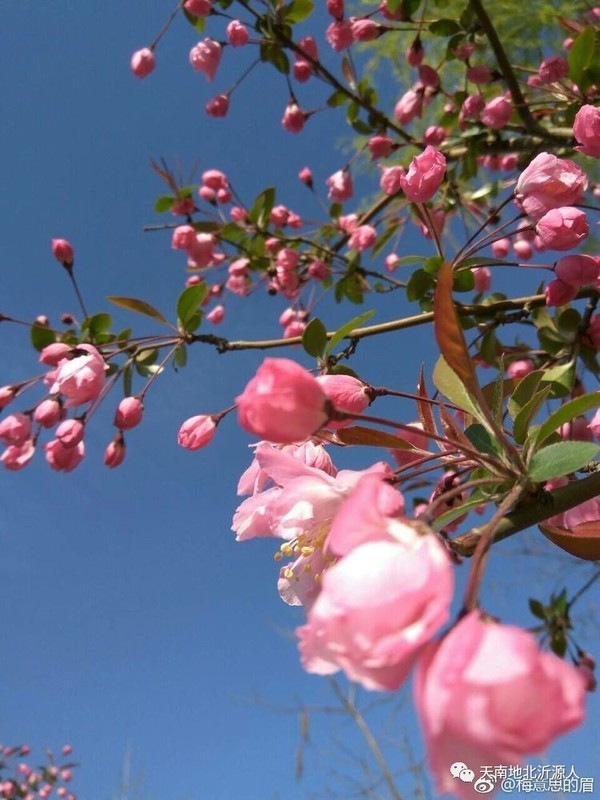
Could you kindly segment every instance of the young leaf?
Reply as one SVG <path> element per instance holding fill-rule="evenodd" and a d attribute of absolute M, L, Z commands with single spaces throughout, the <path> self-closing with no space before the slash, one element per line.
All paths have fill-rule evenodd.
<path fill-rule="evenodd" d="M 314 9 L 314 2 L 311 0 L 293 0 L 285 8 L 283 14 L 286 22 L 293 23 L 301 22 L 308 18 Z"/>
<path fill-rule="evenodd" d="M 46 326 L 35 323 L 31 327 L 30 332 L 30 336 L 32 344 L 36 350 L 41 351 L 44 347 L 55 342 L 56 338 L 54 331 Z"/>
<path fill-rule="evenodd" d="M 552 414 L 548 418 L 540 427 L 533 443 L 537 447 L 554 432 L 557 428 L 592 409 L 596 408 L 600 406 L 600 392 L 596 392 L 584 395 L 565 403 Z"/>
<path fill-rule="evenodd" d="M 531 398 L 521 409 L 515 418 L 513 432 L 514 437 L 517 442 L 521 444 L 526 440 L 530 427 L 531 422 L 546 399 L 550 390 L 550 386 L 545 386 L 540 391 L 535 393 Z"/>
<path fill-rule="evenodd" d="M 113 296 L 108 296 L 108 301 L 118 306 L 149 317 L 163 324 L 170 326 L 166 318 L 156 309 L 148 303 L 137 298 Z"/>
<path fill-rule="evenodd" d="M 460 408 L 468 412 L 473 416 L 477 416 L 477 411 L 475 403 L 467 391 L 464 385 L 454 371 L 450 367 L 442 355 L 437 362 L 433 372 L 433 382 L 437 389 L 449 400 Z"/>
<path fill-rule="evenodd" d="M 562 441 L 548 446 L 534 453 L 528 467 L 528 477 L 535 482 L 543 482 L 572 473 L 588 464 L 594 457 L 600 448 L 597 444 L 591 442 L 569 441 Z"/>
<path fill-rule="evenodd" d="M 200 305 L 205 298 L 208 292 L 208 286 L 204 283 L 200 283 L 188 287 L 182 292 L 177 302 L 177 315 L 180 327 L 184 330 L 189 330 L 189 323 L 198 313 Z"/>
<path fill-rule="evenodd" d="M 310 355 L 316 358 L 321 358 L 327 345 L 327 332 L 325 326 L 319 318 L 313 318 L 304 331 L 302 338 L 302 344 L 306 352 Z"/>
<path fill-rule="evenodd" d="M 332 352 L 335 346 L 355 330 L 372 317 L 375 312 L 371 310 L 357 316 L 337 329 L 329 341 L 324 351 L 324 355 L 327 356 Z"/>
<path fill-rule="evenodd" d="M 530 373 L 520 380 L 517 385 L 508 401 L 508 410 L 511 417 L 514 420 L 521 409 L 530 399 L 537 389 L 544 374 L 544 370 L 537 370 Z"/>
<path fill-rule="evenodd" d="M 335 432 L 335 438 L 344 444 L 349 445 L 363 445 L 396 449 L 413 449 L 405 441 L 400 438 L 402 432 L 398 431 L 398 436 L 385 432 L 361 426 L 355 426 L 347 428 L 343 428 Z"/>

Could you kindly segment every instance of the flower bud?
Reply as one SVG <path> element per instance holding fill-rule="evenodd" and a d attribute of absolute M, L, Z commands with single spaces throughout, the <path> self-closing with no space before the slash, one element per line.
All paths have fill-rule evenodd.
<path fill-rule="evenodd" d="M 121 430 L 130 430 L 137 426 L 142 420 L 144 406 L 142 400 L 136 396 L 130 396 L 122 399 L 119 404 L 116 410 L 113 422 L 114 425 Z"/>
<path fill-rule="evenodd" d="M 126 452 L 126 448 L 123 435 L 121 431 L 120 431 L 107 446 L 104 455 L 104 464 L 109 468 L 115 468 L 121 465 L 125 458 Z"/>
<path fill-rule="evenodd" d="M 179 445 L 189 450 L 196 450 L 205 446 L 211 442 L 215 435 L 217 422 L 216 424 L 214 416 L 198 415 L 186 420 L 182 425 L 179 431 L 177 439 Z"/>
<path fill-rule="evenodd" d="M 52 251 L 55 258 L 66 268 L 72 267 L 74 262 L 74 252 L 70 243 L 64 239 L 52 239 Z"/>

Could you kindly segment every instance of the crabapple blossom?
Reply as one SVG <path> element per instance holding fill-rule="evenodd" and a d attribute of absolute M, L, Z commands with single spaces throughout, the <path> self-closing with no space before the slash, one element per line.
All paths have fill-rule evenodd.
<path fill-rule="evenodd" d="M 386 136 L 381 135 L 377 135 L 370 138 L 367 144 L 372 160 L 377 160 L 375 159 L 386 157 L 392 153 L 394 149 L 394 144 L 393 140 Z"/>
<path fill-rule="evenodd" d="M 67 358 L 73 352 L 73 348 L 69 345 L 62 343 L 53 343 L 43 348 L 40 354 L 39 361 L 46 365 L 56 367 L 63 359 Z"/>
<path fill-rule="evenodd" d="M 428 446 L 429 438 L 424 432 L 424 427 L 421 421 L 410 422 L 410 429 L 404 429 L 396 434 L 397 438 L 408 444 L 408 447 L 390 450 L 395 460 L 400 467 L 406 466 L 421 458 L 423 455 L 422 451 L 427 452 Z"/>
<path fill-rule="evenodd" d="M 13 471 L 17 471 L 25 467 L 33 457 L 35 450 L 35 446 L 32 439 L 28 439 L 20 445 L 11 445 L 6 448 L 0 457 L 0 461 L 6 469 Z"/>
<path fill-rule="evenodd" d="M 351 174 L 346 170 L 339 170 L 326 179 L 326 183 L 329 188 L 328 197 L 332 202 L 343 203 L 348 200 L 353 196 L 353 184 Z"/>
<path fill-rule="evenodd" d="M 543 151 L 535 157 L 519 176 L 515 189 L 515 200 L 533 222 L 538 222 L 547 211 L 565 206 L 572 206 L 580 201 L 588 185 L 588 180 L 585 174 L 573 161 L 558 158 L 552 154 Z"/>
<path fill-rule="evenodd" d="M 563 440 L 584 441 L 591 441 L 594 435 L 585 417 L 577 417 L 572 420 L 561 425 L 557 431 Z"/>
<path fill-rule="evenodd" d="M 83 441 L 72 447 L 67 447 L 61 443 L 57 438 L 44 445 L 45 456 L 48 463 L 53 470 L 64 472 L 69 472 L 75 469 L 81 462 L 85 455 L 85 449 Z"/>
<path fill-rule="evenodd" d="M 129 396 L 122 399 L 119 403 L 114 415 L 113 424 L 121 430 L 129 430 L 134 428 L 141 422 L 144 408 L 142 398 L 135 396 Z"/>
<path fill-rule="evenodd" d="M 189 59 L 194 70 L 203 73 L 209 82 L 213 81 L 220 63 L 222 52 L 222 48 L 220 44 L 212 39 L 206 38 L 193 47 L 190 52 Z"/>
<path fill-rule="evenodd" d="M 426 202 L 432 198 L 437 191 L 444 177 L 446 168 L 446 160 L 443 154 L 431 146 L 427 146 L 421 154 L 413 158 L 406 174 L 400 177 L 400 182 L 407 197 L 411 202 Z"/>
<path fill-rule="evenodd" d="M 437 146 L 443 143 L 446 138 L 446 132 L 444 128 L 438 125 L 430 126 L 424 131 L 423 139 L 426 144 L 433 146 Z"/>
<path fill-rule="evenodd" d="M 266 358 L 244 390 L 236 399 L 239 423 L 247 431 L 269 441 L 280 443 L 288 443 L 305 439 L 322 427 L 330 417 L 330 402 L 317 380 L 298 364 L 288 359 L 278 359 Z"/>
<path fill-rule="evenodd" d="M 27 414 L 16 412 L 0 420 L 0 438 L 5 445 L 21 445 L 29 438 L 31 430 L 31 417 Z"/>
<path fill-rule="evenodd" d="M 74 251 L 72 246 L 66 239 L 52 239 L 52 251 L 55 258 L 65 267 L 71 267 L 74 262 Z"/>
<path fill-rule="evenodd" d="M 352 250 L 363 251 L 373 246 L 377 238 L 376 230 L 371 225 L 362 225 L 354 228 L 351 233 L 348 242 L 348 247 Z"/>
<path fill-rule="evenodd" d="M 593 285 L 597 282 L 600 272 L 600 258 L 583 254 L 564 256 L 555 264 L 555 273 L 558 278 L 564 282 L 578 289 L 583 286 Z"/>
<path fill-rule="evenodd" d="M 330 276 L 331 272 L 330 268 L 326 262 L 317 259 L 308 264 L 307 270 L 308 274 L 313 278 L 320 281 L 324 281 Z"/>
<path fill-rule="evenodd" d="M 510 119 L 513 110 L 512 103 L 506 97 L 502 96 L 493 99 L 486 103 L 480 117 L 482 123 L 487 127 L 497 130 L 506 126 Z"/>
<path fill-rule="evenodd" d="M 450 793 L 466 800 L 474 797 L 471 784 L 454 780 L 447 766 L 462 760 L 477 772 L 481 766 L 490 764 L 519 765 L 527 755 L 544 751 L 557 736 L 580 724 L 584 719 L 585 681 L 578 670 L 553 654 L 541 651 L 533 635 L 518 628 L 486 620 L 479 611 L 471 611 L 441 640 L 428 646 L 417 668 L 415 688 L 415 703 L 427 746 L 429 763 L 440 794 Z"/>
<path fill-rule="evenodd" d="M 82 343 L 71 351 L 74 357 L 69 360 L 66 359 L 60 362 L 54 376 L 54 382 L 50 389 L 51 394 L 61 393 L 66 399 L 65 407 L 73 407 L 96 399 L 103 387 L 105 372 L 108 368 L 98 350 L 92 345 Z"/>
<path fill-rule="evenodd" d="M 313 177 L 311 169 L 308 167 L 303 167 L 298 174 L 298 177 L 300 181 L 310 188 L 312 188 L 313 184 Z"/>
<path fill-rule="evenodd" d="M 189 450 L 196 450 L 205 446 L 211 442 L 214 437 L 216 430 L 216 422 L 214 416 L 198 415 L 184 421 L 179 430 L 177 440 L 179 445 Z"/>
<path fill-rule="evenodd" d="M 476 84 L 484 84 L 489 82 L 492 78 L 492 72 L 488 66 L 484 65 L 474 65 L 476 66 L 469 67 L 466 72 L 466 79 Z"/>
<path fill-rule="evenodd" d="M 573 207 L 562 207 L 553 209 L 545 213 L 536 224 L 536 231 L 544 247 L 555 250 L 568 250 L 577 246 L 589 235 L 589 227 L 585 212 Z"/>
<path fill-rule="evenodd" d="M 399 166 L 392 166 L 383 169 L 381 174 L 380 183 L 380 187 L 387 196 L 393 196 L 402 190 L 401 178 L 405 173 L 404 167 Z"/>
<path fill-rule="evenodd" d="M 156 64 L 156 59 L 153 50 L 150 48 L 143 48 L 133 53 L 130 63 L 131 70 L 136 77 L 142 79 L 146 77 L 154 71 Z"/>
<path fill-rule="evenodd" d="M 327 12 L 336 19 L 340 19 L 344 14 L 344 0 L 327 0 L 326 4 Z"/>
<path fill-rule="evenodd" d="M 569 69 L 567 60 L 563 56 L 557 55 L 546 57 L 541 63 L 538 72 L 540 79 L 543 84 L 548 84 L 561 80 L 568 75 Z"/>
<path fill-rule="evenodd" d="M 223 305 L 219 304 L 212 309 L 206 316 L 207 321 L 215 325 L 220 324 L 223 320 L 225 316 L 225 310 Z"/>
<path fill-rule="evenodd" d="M 241 47 L 246 45 L 249 40 L 249 34 L 247 28 L 238 20 L 232 20 L 228 25 L 226 30 L 228 42 L 234 47 Z"/>
<path fill-rule="evenodd" d="M 317 380 L 338 411 L 354 414 L 361 414 L 370 404 L 369 387 L 361 381 L 352 376 L 342 374 L 338 375 L 327 374 L 318 376 Z M 328 428 L 339 428 L 351 424 L 352 420 L 330 420 L 327 424 Z"/>
<path fill-rule="evenodd" d="M 491 271 L 486 267 L 476 267 L 471 270 L 474 277 L 474 285 L 475 291 L 482 293 L 488 291 L 491 285 Z"/>
<path fill-rule="evenodd" d="M 229 109 L 229 98 L 227 94 L 220 94 L 207 101 L 205 108 L 207 114 L 214 118 L 222 118 L 226 117 Z"/>
<path fill-rule="evenodd" d="M 510 363 L 506 371 L 507 377 L 513 379 L 521 379 L 534 370 L 534 363 L 529 359 L 520 359 Z"/>
<path fill-rule="evenodd" d="M 423 87 L 431 88 L 437 90 L 440 84 L 440 78 L 437 70 L 428 65 L 423 64 L 418 67 L 419 81 Z"/>
<path fill-rule="evenodd" d="M 575 116 L 573 127 L 573 134 L 579 145 L 576 149 L 588 156 L 600 158 L 600 108 L 587 104 L 581 107 Z"/>
<path fill-rule="evenodd" d="M 423 107 L 423 93 L 410 89 L 402 96 L 396 104 L 394 110 L 394 116 L 400 125 L 407 125 L 413 118 L 421 116 Z"/>
<path fill-rule="evenodd" d="M 56 437 L 64 447 L 69 448 L 76 446 L 83 440 L 84 434 L 84 425 L 80 420 L 74 419 L 66 419 L 58 427 L 55 432 Z"/>
<path fill-rule="evenodd" d="M 0 387 L 0 409 L 4 408 L 11 403 L 15 396 L 15 388 L 11 385 Z"/>
<path fill-rule="evenodd" d="M 573 286 L 558 278 L 549 283 L 545 288 L 545 298 L 547 306 L 562 306 L 568 303 L 576 297 L 578 289 Z"/>
<path fill-rule="evenodd" d="M 192 248 L 196 242 L 196 232 L 192 225 L 184 225 L 176 227 L 173 231 L 171 245 L 172 249 L 180 249 L 187 250 Z"/>
<path fill-rule="evenodd" d="M 424 50 L 421 39 L 417 36 L 405 53 L 405 57 L 408 64 L 413 67 L 417 67 L 422 63 L 424 56 Z"/>
<path fill-rule="evenodd" d="M 188 13 L 195 17 L 206 16 L 210 14 L 212 7 L 212 0 L 185 0 L 183 6 Z"/>
<path fill-rule="evenodd" d="M 290 102 L 286 107 L 282 121 L 282 125 L 287 132 L 294 133 L 300 133 L 304 127 L 306 119 L 306 113 L 294 102 Z"/>
<path fill-rule="evenodd" d="M 335 52 L 340 52 L 352 45 L 354 38 L 351 21 L 345 20 L 337 20 L 329 25 L 326 30 L 326 39 Z"/>
<path fill-rule="evenodd" d="M 104 453 L 104 464 L 109 468 L 115 468 L 121 465 L 125 458 L 126 452 L 126 448 L 123 436 L 121 431 L 120 431 L 107 446 Z"/>
<path fill-rule="evenodd" d="M 52 428 L 62 419 L 62 408 L 59 402 L 53 398 L 46 398 L 37 405 L 33 413 L 33 420 L 45 428 Z"/>
<path fill-rule="evenodd" d="M 360 42 L 371 41 L 379 37 L 383 27 L 371 19 L 364 18 L 351 20 L 351 28 L 353 39 Z"/>

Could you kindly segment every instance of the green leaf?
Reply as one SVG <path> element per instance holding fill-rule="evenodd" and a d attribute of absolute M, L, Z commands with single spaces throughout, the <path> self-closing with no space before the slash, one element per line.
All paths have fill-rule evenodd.
<path fill-rule="evenodd" d="M 175 351 L 173 357 L 173 363 L 176 368 L 184 368 L 187 363 L 187 349 L 185 345 L 181 344 Z"/>
<path fill-rule="evenodd" d="M 325 326 L 319 318 L 314 318 L 309 323 L 304 331 L 302 338 L 302 344 L 306 352 L 310 355 L 317 358 L 321 358 L 324 354 L 327 343 L 327 332 Z"/>
<path fill-rule="evenodd" d="M 532 614 L 536 617 L 545 621 L 546 617 L 546 612 L 544 607 L 542 603 L 536 599 L 530 598 L 529 601 L 529 607 Z"/>
<path fill-rule="evenodd" d="M 594 29 L 591 27 L 587 27 L 575 38 L 567 56 L 567 60 L 569 68 L 569 77 L 575 84 L 579 86 L 582 80 L 584 70 L 591 62 L 594 49 L 595 39 Z"/>
<path fill-rule="evenodd" d="M 516 441 L 521 444 L 526 440 L 530 430 L 531 422 L 548 396 L 550 390 L 550 386 L 546 386 L 540 391 L 535 393 L 516 415 L 514 423 L 513 435 Z"/>
<path fill-rule="evenodd" d="M 428 258 L 423 261 L 423 270 L 431 275 L 436 275 L 439 271 L 443 262 L 443 258 L 439 255 L 435 255 Z"/>
<path fill-rule="evenodd" d="M 96 339 L 97 336 L 104 333 L 109 330 L 112 324 L 112 319 L 110 315 L 106 313 L 100 313 L 90 317 L 83 321 L 82 325 L 82 329 L 87 329 L 92 339 Z"/>
<path fill-rule="evenodd" d="M 371 310 L 357 316 L 337 329 L 327 344 L 324 353 L 327 357 L 339 343 L 356 329 L 362 325 L 374 315 L 375 311 Z"/>
<path fill-rule="evenodd" d="M 347 102 L 349 98 L 345 93 L 340 90 L 336 90 L 327 100 L 327 105 L 330 107 L 337 107 L 343 105 Z"/>
<path fill-rule="evenodd" d="M 142 314 L 166 325 L 170 326 L 166 318 L 156 309 L 148 303 L 142 300 L 136 298 L 115 296 L 111 296 L 106 299 L 115 305 L 137 313 Z"/>
<path fill-rule="evenodd" d="M 177 302 L 177 314 L 179 327 L 185 331 L 190 331 L 189 324 L 193 318 L 197 316 L 202 302 L 205 298 L 208 292 L 208 286 L 204 282 L 187 287 L 180 295 Z"/>
<path fill-rule="evenodd" d="M 280 46 L 270 42 L 260 44 L 260 59 L 264 62 L 270 63 L 280 72 L 284 74 L 289 74 L 289 61 L 285 53 Z"/>
<path fill-rule="evenodd" d="M 432 530 L 441 531 L 452 522 L 465 514 L 470 510 L 482 505 L 482 498 L 480 496 L 468 500 L 455 507 L 453 507 L 435 519 L 431 524 Z"/>
<path fill-rule="evenodd" d="M 127 397 L 131 396 L 132 392 L 132 366 L 129 362 L 125 367 L 123 371 L 123 386 L 124 396 Z"/>
<path fill-rule="evenodd" d="M 417 269 L 410 277 L 407 283 L 406 290 L 407 298 L 411 303 L 421 299 L 434 287 L 435 283 L 434 278 L 423 269 Z"/>
<path fill-rule="evenodd" d="M 396 3 L 396 10 L 401 9 L 404 20 L 409 20 L 412 16 L 418 9 L 420 5 L 420 0 L 400 0 L 400 2 Z M 390 0 L 388 0 L 388 8 L 390 5 Z"/>
<path fill-rule="evenodd" d="M 471 269 L 462 270 L 455 273 L 453 283 L 453 290 L 459 292 L 469 292 L 473 290 L 475 286 L 475 279 Z"/>
<path fill-rule="evenodd" d="M 588 393 L 563 404 L 552 414 L 548 418 L 540 427 L 538 431 L 533 444 L 537 447 L 555 431 L 564 424 L 584 414 L 589 410 L 600 407 L 600 392 Z"/>
<path fill-rule="evenodd" d="M 311 0 L 293 0 L 289 5 L 284 8 L 283 12 L 283 16 L 287 22 L 294 23 L 302 22 L 310 16 L 314 9 L 315 5 Z"/>
<path fill-rule="evenodd" d="M 530 399 L 537 389 L 544 374 L 544 370 L 537 370 L 530 373 L 520 380 L 517 385 L 508 401 L 508 410 L 511 417 L 514 420 L 521 409 Z"/>
<path fill-rule="evenodd" d="M 445 37 L 454 35 L 461 31 L 461 27 L 455 20 L 449 19 L 442 19 L 432 22 L 429 26 L 429 31 L 434 35 Z"/>
<path fill-rule="evenodd" d="M 141 350 L 136 354 L 135 358 L 136 364 L 142 364 L 148 366 L 154 364 L 158 355 L 158 350 L 155 348 L 147 348 L 142 350 Z"/>
<path fill-rule="evenodd" d="M 442 355 L 438 360 L 434 369 L 432 377 L 436 388 L 448 399 L 460 408 L 477 417 L 478 413 L 475 403 L 468 393 L 464 385 L 456 374 L 447 363 Z"/>
<path fill-rule="evenodd" d="M 542 378 L 542 382 L 552 384 L 552 391 L 551 398 L 563 397 L 570 393 L 573 387 L 575 376 L 575 361 L 549 369 L 545 371 Z"/>
<path fill-rule="evenodd" d="M 31 326 L 30 333 L 30 337 L 33 347 L 40 352 L 46 346 L 55 342 L 56 338 L 55 332 L 46 326 L 35 323 Z"/>
<path fill-rule="evenodd" d="M 159 213 L 163 213 L 170 210 L 174 204 L 175 198 L 171 196 L 160 196 L 155 202 L 154 208 L 155 212 Z"/>
<path fill-rule="evenodd" d="M 477 423 L 469 426 L 464 431 L 466 436 L 478 451 L 489 455 L 498 455 L 503 452 L 497 441 L 483 425 Z"/>
<path fill-rule="evenodd" d="M 268 187 L 257 196 L 249 213 L 250 220 L 255 223 L 261 228 L 265 227 L 269 221 L 271 212 L 275 203 L 276 193 L 274 187 Z"/>
<path fill-rule="evenodd" d="M 528 467 L 528 477 L 535 482 L 543 482 L 572 473 L 588 464 L 594 457 L 600 448 L 597 444 L 591 442 L 569 441 L 562 441 L 548 446 L 534 453 Z"/>

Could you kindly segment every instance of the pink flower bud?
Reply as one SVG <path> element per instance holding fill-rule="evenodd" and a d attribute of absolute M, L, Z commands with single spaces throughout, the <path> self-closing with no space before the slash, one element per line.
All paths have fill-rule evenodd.
<path fill-rule="evenodd" d="M 28 439 L 20 445 L 11 445 L 4 451 L 0 457 L 0 461 L 6 469 L 13 471 L 17 471 L 25 467 L 33 457 L 35 451 L 35 447 L 32 439 Z"/>
<path fill-rule="evenodd" d="M 368 142 L 368 146 L 372 160 L 375 160 L 390 155 L 394 148 L 393 140 L 386 136 L 378 135 L 370 138 Z"/>
<path fill-rule="evenodd" d="M 568 75 L 569 69 L 567 61 L 563 56 L 555 55 L 544 59 L 541 63 L 538 72 L 542 84 L 547 84 L 556 82 L 561 80 Z"/>
<path fill-rule="evenodd" d="M 31 430 L 31 419 L 29 415 L 20 412 L 16 412 L 6 417 L 0 421 L 0 438 L 5 445 L 21 445 L 29 438 Z"/>
<path fill-rule="evenodd" d="M 594 434 L 589 425 L 588 420 L 584 417 L 577 417 L 569 422 L 563 424 L 557 431 L 563 440 L 585 441 L 589 441 L 593 440 Z"/>
<path fill-rule="evenodd" d="M 475 283 L 475 291 L 480 293 L 487 292 L 491 285 L 491 271 L 486 267 L 474 267 L 472 271 Z"/>
<path fill-rule="evenodd" d="M 504 259 L 508 255 L 510 248 L 510 240 L 506 238 L 502 238 L 493 242 L 491 246 L 492 251 L 495 257 L 499 259 Z"/>
<path fill-rule="evenodd" d="M 195 210 L 193 197 L 183 197 L 176 199 L 171 208 L 171 214 L 175 216 L 190 216 Z"/>
<path fill-rule="evenodd" d="M 199 415 L 188 419 L 183 423 L 179 431 L 177 440 L 179 445 L 189 450 L 196 450 L 205 446 L 211 442 L 214 437 L 216 430 L 216 424 L 214 416 Z"/>
<path fill-rule="evenodd" d="M 126 448 L 124 438 L 122 432 L 120 431 L 107 446 L 104 453 L 104 465 L 111 469 L 118 467 L 123 463 L 126 453 Z"/>
<path fill-rule="evenodd" d="M 216 194 L 215 190 L 207 186 L 202 186 L 198 189 L 198 193 L 201 198 L 207 202 L 215 204 L 216 200 Z"/>
<path fill-rule="evenodd" d="M 533 222 L 537 222 L 549 210 L 566 206 L 573 206 L 580 202 L 588 185 L 588 180 L 585 174 L 574 162 L 543 152 L 534 158 L 521 174 L 515 188 L 515 200 Z"/>
<path fill-rule="evenodd" d="M 189 250 L 196 243 L 196 232 L 192 225 L 183 225 L 177 227 L 173 230 L 171 247 L 175 249 Z"/>
<path fill-rule="evenodd" d="M 62 748 L 62 751 L 63 755 L 70 755 L 73 751 L 73 747 L 69 744 L 65 744 Z"/>
<path fill-rule="evenodd" d="M 322 375 L 317 377 L 317 380 L 335 407 L 336 411 L 346 412 L 354 414 L 360 414 L 369 406 L 371 401 L 368 391 L 369 387 L 361 381 L 349 375 Z M 352 424 L 352 420 L 328 421 L 327 428 L 336 429 Z"/>
<path fill-rule="evenodd" d="M 205 108 L 207 115 L 208 115 L 214 118 L 222 118 L 226 117 L 229 109 L 229 98 L 227 94 L 221 94 L 214 97 L 207 102 Z"/>
<path fill-rule="evenodd" d="M 60 771 L 60 776 L 62 780 L 62 781 L 67 782 L 71 781 L 73 776 L 73 772 L 69 769 L 65 769 Z"/>
<path fill-rule="evenodd" d="M 299 60 L 294 63 L 293 68 L 294 77 L 298 82 L 303 83 L 309 80 L 313 72 L 313 68 L 310 62 L 303 60 Z"/>
<path fill-rule="evenodd" d="M 113 424 L 121 430 L 129 430 L 134 428 L 141 422 L 144 408 L 142 400 L 136 396 L 130 396 L 122 399 L 119 403 L 114 416 Z"/>
<path fill-rule="evenodd" d="M 330 276 L 331 272 L 329 265 L 323 261 L 319 260 L 315 260 L 310 263 L 307 269 L 308 273 L 313 279 L 321 281 L 326 280 Z"/>
<path fill-rule="evenodd" d="M 595 413 L 595 414 L 588 426 L 592 433 L 595 438 L 600 437 L 600 408 Z"/>
<path fill-rule="evenodd" d="M 53 470 L 64 472 L 70 472 L 76 468 L 81 462 L 85 455 L 85 449 L 83 441 L 73 447 L 65 447 L 57 438 L 43 445 L 47 462 Z"/>
<path fill-rule="evenodd" d="M 513 110 L 512 103 L 505 96 L 500 96 L 486 103 L 483 111 L 480 117 L 481 121 L 485 126 L 495 130 L 504 128 L 509 121 Z"/>
<path fill-rule="evenodd" d="M 130 63 L 130 66 L 133 73 L 137 78 L 142 79 L 148 76 L 155 69 L 156 63 L 156 59 L 153 51 L 149 48 L 144 48 L 133 53 Z"/>
<path fill-rule="evenodd" d="M 405 54 L 406 59 L 408 64 L 413 67 L 417 67 L 422 63 L 424 55 L 424 49 L 420 37 L 417 36 Z"/>
<path fill-rule="evenodd" d="M 515 253 L 521 260 L 527 260 L 531 258 L 533 254 L 533 249 L 531 243 L 523 238 L 514 241 L 512 246 Z"/>
<path fill-rule="evenodd" d="M 404 168 L 400 166 L 391 166 L 382 170 L 380 181 L 380 187 L 387 196 L 392 196 L 400 192 L 402 188 L 401 179 L 405 172 Z"/>
<path fill-rule="evenodd" d="M 210 323 L 215 325 L 219 324 L 223 321 L 225 314 L 225 308 L 221 305 L 217 305 L 207 314 L 206 318 Z"/>
<path fill-rule="evenodd" d="M 551 281 L 545 288 L 545 297 L 547 306 L 561 306 L 565 305 L 575 298 L 577 294 L 577 289 L 559 279 Z"/>
<path fill-rule="evenodd" d="M 437 146 L 443 143 L 446 138 L 446 132 L 444 128 L 440 126 L 429 126 L 425 131 L 423 138 L 424 142 L 428 145 Z"/>
<path fill-rule="evenodd" d="M 80 420 L 74 419 L 67 419 L 59 425 L 55 433 L 56 437 L 64 447 L 69 448 L 74 447 L 82 441 L 84 436 L 84 426 Z"/>
<path fill-rule="evenodd" d="M 212 6 L 212 0 L 185 0 L 183 6 L 187 12 L 193 16 L 200 17 L 208 16 L 210 14 Z"/>
<path fill-rule="evenodd" d="M 507 377 L 513 379 L 521 379 L 534 370 L 534 363 L 529 359 L 522 359 L 511 362 L 506 371 Z"/>
<path fill-rule="evenodd" d="M 66 344 L 57 342 L 46 346 L 42 350 L 39 357 L 39 361 L 44 364 L 49 366 L 56 367 L 63 360 L 67 358 L 73 352 L 73 347 Z"/>
<path fill-rule="evenodd" d="M 332 202 L 342 203 L 350 199 L 353 195 L 353 184 L 351 174 L 345 170 L 338 170 L 327 179 L 326 183 L 329 188 L 328 197 Z"/>
<path fill-rule="evenodd" d="M 300 181 L 310 188 L 312 189 L 313 185 L 313 177 L 312 172 L 309 167 L 305 167 L 301 169 L 298 175 Z"/>
<path fill-rule="evenodd" d="M 371 19 L 364 18 L 351 20 L 351 28 L 353 39 L 356 41 L 372 41 L 379 37 L 382 30 L 382 28 L 378 23 Z"/>
<path fill-rule="evenodd" d="M 336 19 L 340 19 L 344 14 L 344 0 L 327 0 L 326 4 L 327 10 L 330 15 Z"/>
<path fill-rule="evenodd" d="M 221 60 L 222 48 L 219 43 L 209 38 L 199 42 L 190 52 L 189 60 L 194 70 L 203 73 L 209 82 L 212 82 L 215 76 Z"/>
<path fill-rule="evenodd" d="M 586 155 L 597 158 L 600 157 L 600 108 L 590 105 L 583 105 L 576 114 L 573 126 L 573 134 L 579 145 L 578 150 Z"/>
<path fill-rule="evenodd" d="M 432 198 L 437 191 L 444 177 L 446 168 L 446 160 L 443 154 L 431 146 L 427 146 L 421 154 L 413 158 L 406 174 L 400 177 L 400 181 L 405 194 L 411 202 L 426 202 Z"/>
<path fill-rule="evenodd" d="M 549 210 L 537 223 L 536 230 L 544 247 L 555 250 L 568 250 L 578 246 L 589 234 L 589 227 L 585 212 L 573 207 L 568 206 Z"/>
<path fill-rule="evenodd" d="M 417 92 L 411 89 L 402 96 L 395 106 L 394 111 L 394 115 L 399 124 L 404 125 L 408 124 L 413 118 L 421 116 L 423 107 L 423 97 L 422 92 Z"/>
<path fill-rule="evenodd" d="M 329 417 L 328 408 L 329 402 L 317 380 L 298 364 L 288 359 L 278 359 L 266 358 L 241 395 L 236 398 L 239 423 L 245 430 L 266 440 L 278 443 L 289 443 L 306 439 L 324 425 Z"/>
<path fill-rule="evenodd" d="M 52 251 L 55 258 L 65 267 L 71 267 L 74 262 L 74 252 L 70 243 L 64 239 L 52 239 Z"/>
<path fill-rule="evenodd" d="M 352 45 L 354 38 L 351 21 L 345 20 L 340 20 L 330 24 L 326 30 L 326 39 L 335 52 L 340 52 Z"/>
<path fill-rule="evenodd" d="M 241 47 L 247 44 L 249 40 L 249 34 L 247 28 L 238 20 L 232 20 L 228 25 L 226 30 L 229 43 L 234 47 Z"/>
<path fill-rule="evenodd" d="M 296 103 L 290 102 L 286 107 L 282 121 L 282 125 L 287 132 L 298 134 L 304 129 L 306 118 L 306 114 Z"/>
<path fill-rule="evenodd" d="M 8 385 L 0 388 L 0 409 L 4 408 L 11 403 L 15 396 L 15 387 Z"/>
<path fill-rule="evenodd" d="M 487 65 L 477 65 L 467 69 L 466 74 L 467 80 L 468 80 L 476 84 L 484 84 L 490 82 L 492 78 L 492 71 Z"/>
<path fill-rule="evenodd" d="M 422 86 L 436 90 L 440 87 L 440 80 L 438 72 L 435 69 L 428 65 L 422 65 L 418 67 L 419 80 Z"/>
<path fill-rule="evenodd" d="M 369 225 L 361 225 L 353 229 L 348 242 L 348 247 L 352 250 L 363 251 L 371 247 L 375 244 L 377 237 L 376 229 Z"/>
<path fill-rule="evenodd" d="M 391 253 L 386 256 L 384 262 L 386 271 L 393 273 L 397 269 L 399 260 L 399 256 L 395 253 Z"/>
<path fill-rule="evenodd" d="M 283 335 L 283 339 L 288 339 L 293 338 L 298 336 L 302 336 L 307 326 L 307 323 L 303 321 L 298 319 L 294 319 L 284 328 Z"/>
<path fill-rule="evenodd" d="M 107 366 L 96 348 L 88 344 L 79 344 L 72 352 L 74 357 L 69 360 L 62 361 L 58 367 L 50 390 L 52 394 L 62 393 L 67 400 L 65 407 L 73 407 L 96 399 L 102 389 L 104 382 L 104 377 Z"/>
<path fill-rule="evenodd" d="M 466 97 L 461 108 L 461 116 L 465 119 L 471 119 L 478 120 L 485 107 L 485 102 L 482 96 L 478 94 L 474 94 Z"/>

